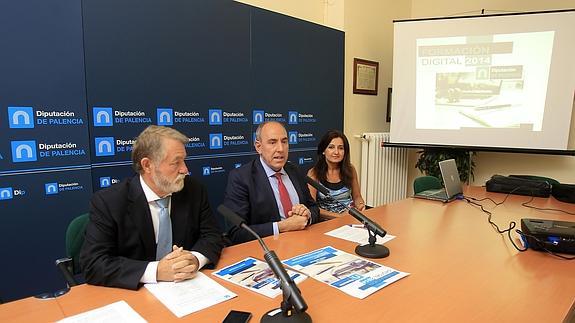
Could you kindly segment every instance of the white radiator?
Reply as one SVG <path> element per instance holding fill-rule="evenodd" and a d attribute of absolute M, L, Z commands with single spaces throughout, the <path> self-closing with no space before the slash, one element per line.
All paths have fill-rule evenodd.
<path fill-rule="evenodd" d="M 385 142 L 389 142 L 389 133 L 364 133 L 362 136 L 361 178 L 360 179 L 362 196 L 364 197 L 367 205 L 373 206 L 377 206 L 406 198 L 407 194 L 408 160 L 407 148 L 387 147 L 384 146 Z"/>

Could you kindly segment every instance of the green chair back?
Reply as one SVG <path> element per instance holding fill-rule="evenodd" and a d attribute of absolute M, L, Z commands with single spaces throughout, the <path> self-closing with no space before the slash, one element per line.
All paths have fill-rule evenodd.
<path fill-rule="evenodd" d="M 423 191 L 431 189 L 440 189 L 443 187 L 440 180 L 437 178 L 433 176 L 422 176 L 416 178 L 413 183 L 414 193 L 416 194 Z"/>
<path fill-rule="evenodd" d="M 73 264 L 74 274 L 77 274 L 79 271 L 79 256 L 82 245 L 84 241 L 84 237 L 86 226 L 89 220 L 89 214 L 85 213 L 77 217 L 71 221 L 67 228 L 66 235 L 66 252 L 68 257 L 73 259 Z"/>

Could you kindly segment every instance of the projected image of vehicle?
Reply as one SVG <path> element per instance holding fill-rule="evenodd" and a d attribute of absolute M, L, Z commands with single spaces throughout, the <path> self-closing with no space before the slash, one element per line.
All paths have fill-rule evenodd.
<path fill-rule="evenodd" d="M 456 73 L 436 73 L 436 104 L 450 104 L 458 103 L 457 106 L 477 106 L 479 100 L 482 104 L 484 100 L 489 99 L 500 94 L 502 81 L 499 79 L 477 79 L 478 73 L 472 72 L 460 72 Z"/>

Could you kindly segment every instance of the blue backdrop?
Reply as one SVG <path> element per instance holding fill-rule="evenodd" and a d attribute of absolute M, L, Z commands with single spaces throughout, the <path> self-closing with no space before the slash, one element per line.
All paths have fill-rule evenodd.
<path fill-rule="evenodd" d="M 314 162 L 317 141 L 329 129 L 343 129 L 343 73 L 344 33 L 332 29 L 231 1 L 183 0 L 162 1 L 150 0 L 23 0 L 0 3 L 0 36 L 3 46 L 0 56 L 0 115 L 0 236 L 2 265 L 0 275 L 5 278 L 0 297 L 5 301 L 63 288 L 65 283 L 53 264 L 55 259 L 65 255 L 64 242 L 65 230 L 70 220 L 88 210 L 88 202 L 92 192 L 109 186 L 133 174 L 130 161 L 131 146 L 136 135 L 151 123 L 177 128 L 189 137 L 187 165 L 192 176 L 198 177 L 207 187 L 213 209 L 222 202 L 228 171 L 257 156 L 253 147 L 254 129 L 264 120 L 277 120 L 286 124 L 290 139 L 290 160 L 306 169 Z"/>

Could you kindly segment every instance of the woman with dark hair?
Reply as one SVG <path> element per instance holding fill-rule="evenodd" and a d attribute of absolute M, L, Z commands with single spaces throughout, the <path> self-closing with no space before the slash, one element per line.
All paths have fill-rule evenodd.
<path fill-rule="evenodd" d="M 318 157 L 316 164 L 308 172 L 308 176 L 318 181 L 326 187 L 330 192 L 331 196 L 338 200 L 341 204 L 331 200 L 310 185 L 308 185 L 311 195 L 317 201 L 320 208 L 320 216 L 324 219 L 329 219 L 345 215 L 346 207 L 342 206 L 354 206 L 362 212 L 365 208 L 365 203 L 361 195 L 357 173 L 350 161 L 348 140 L 344 134 L 337 130 L 329 130 L 322 138 L 318 145 L 317 151 Z"/>

